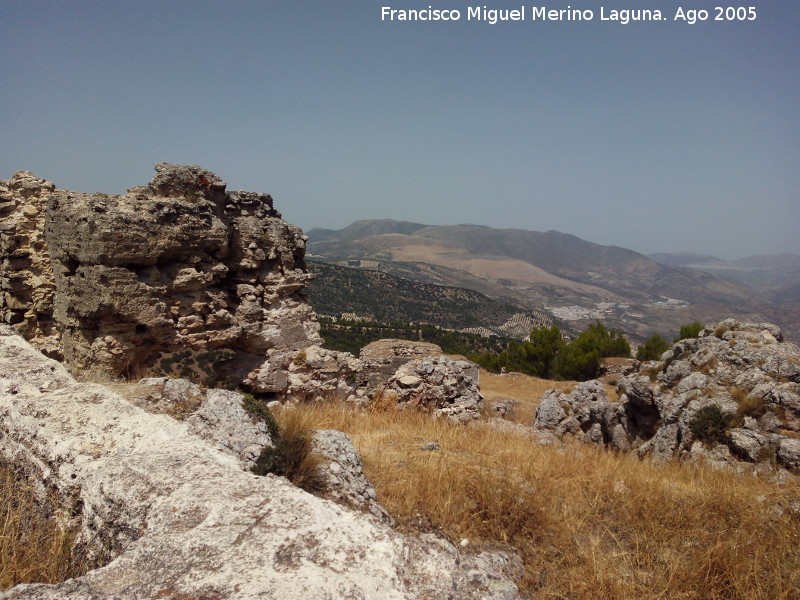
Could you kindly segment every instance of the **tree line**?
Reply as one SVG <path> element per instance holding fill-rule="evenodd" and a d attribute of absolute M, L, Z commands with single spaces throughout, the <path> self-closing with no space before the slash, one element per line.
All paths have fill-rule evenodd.
<path fill-rule="evenodd" d="M 461 354 L 491 372 L 512 371 L 547 379 L 584 381 L 599 377 L 602 359 L 613 357 L 631 358 L 632 353 L 630 344 L 621 331 L 608 329 L 600 321 L 590 325 L 573 340 L 567 342 L 558 326 L 534 328 L 527 342 L 495 337 L 486 338 L 477 335 L 451 331 L 435 326 L 398 322 L 390 323 L 338 321 L 320 316 L 321 332 L 327 348 L 351 352 L 357 355 L 363 346 L 373 341 L 389 338 L 407 339 L 435 343 L 447 354 Z M 637 349 L 636 358 L 641 361 L 656 360 L 671 346 L 660 334 L 654 333 Z M 695 322 L 681 327 L 674 341 L 697 336 L 703 327 L 703 323 Z"/>
<path fill-rule="evenodd" d="M 585 381 L 599 376 L 602 359 L 613 357 L 631 358 L 631 346 L 621 331 L 609 330 L 601 322 L 595 322 L 570 342 L 566 342 L 557 326 L 533 329 L 529 341 L 509 343 L 507 349 L 499 353 L 467 354 L 469 359 L 491 372 L 514 371 L 546 379 Z M 637 351 L 636 358 L 641 361 L 658 360 L 663 353 L 670 348 L 670 344 L 658 333 L 653 333 Z M 682 326 L 674 341 L 697 336 L 704 327 L 702 323 L 695 322 Z"/>

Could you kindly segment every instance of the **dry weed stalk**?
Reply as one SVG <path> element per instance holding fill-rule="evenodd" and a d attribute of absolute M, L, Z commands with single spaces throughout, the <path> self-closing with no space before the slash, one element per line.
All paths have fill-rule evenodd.
<path fill-rule="evenodd" d="M 74 557 L 72 543 L 75 532 L 64 528 L 53 515 L 58 513 L 60 508 L 55 495 L 49 495 L 44 505 L 37 500 L 34 487 L 7 464 L 0 463 L 0 552 L 0 589 L 6 589 L 16 584 L 37 582 L 56 583 L 81 574 L 88 570 L 88 564 L 79 557 Z"/>

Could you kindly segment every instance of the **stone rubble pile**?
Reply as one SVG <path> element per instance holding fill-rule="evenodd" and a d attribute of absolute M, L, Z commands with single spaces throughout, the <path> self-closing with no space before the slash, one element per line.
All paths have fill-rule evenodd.
<path fill-rule="evenodd" d="M 456 360 L 445 356 L 430 356 L 411 360 L 399 368 L 393 376 L 388 379 L 383 394 L 393 394 L 397 399 L 397 404 L 401 409 L 412 408 L 431 412 L 438 417 L 444 417 L 455 423 L 467 423 L 480 417 L 483 397 L 480 393 L 476 380 L 466 373 L 471 364 L 467 361 Z"/>

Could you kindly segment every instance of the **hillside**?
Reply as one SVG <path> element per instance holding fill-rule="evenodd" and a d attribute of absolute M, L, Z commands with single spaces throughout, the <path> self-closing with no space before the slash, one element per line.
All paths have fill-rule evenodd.
<path fill-rule="evenodd" d="M 486 328 L 498 335 L 524 337 L 530 330 L 530 323 L 549 327 L 554 321 L 550 316 L 540 311 L 526 310 L 521 304 L 501 301 L 470 289 L 432 284 L 395 276 L 381 271 L 352 268 L 308 260 L 308 270 L 315 276 L 306 291 L 317 314 L 338 317 L 346 313 L 381 323 L 408 322 L 430 324 L 450 329 Z M 529 322 L 524 333 L 513 331 L 511 323 L 522 320 Z"/>
<path fill-rule="evenodd" d="M 373 268 L 407 278 L 440 284 L 468 288 L 505 301 L 511 300 L 533 310 L 544 310 L 580 329 L 597 318 L 640 339 L 655 331 L 671 336 L 682 324 L 696 320 L 709 322 L 728 316 L 751 320 L 775 320 L 785 327 L 790 336 L 796 335 L 788 322 L 776 314 L 770 301 L 746 285 L 695 269 L 660 263 L 644 255 L 620 247 L 600 245 L 557 231 L 539 232 L 516 229 L 495 229 L 477 225 L 427 226 L 385 221 L 362 221 L 338 232 L 327 230 L 309 230 L 308 252 L 315 260 Z"/>
<path fill-rule="evenodd" d="M 800 339 L 800 274 L 800 256 L 789 253 L 751 256 L 732 261 L 727 261 L 706 255 L 661 253 L 649 256 L 654 259 L 666 264 L 680 264 L 692 269 L 714 275 L 750 287 L 758 294 L 768 299 L 771 304 L 770 319 L 781 325 L 791 339 Z"/>

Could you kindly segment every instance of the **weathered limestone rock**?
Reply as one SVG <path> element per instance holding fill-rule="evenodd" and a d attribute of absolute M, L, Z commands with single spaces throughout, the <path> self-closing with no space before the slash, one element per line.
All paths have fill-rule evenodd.
<path fill-rule="evenodd" d="M 38 349 L 52 357 L 61 358 L 61 348 L 53 313 L 54 307 L 55 283 L 44 233 L 44 225 L 47 199 L 55 187 L 53 183 L 38 178 L 28 171 L 18 171 L 8 181 L 0 181 L 0 322 L 13 325 Z"/>
<path fill-rule="evenodd" d="M 160 163 L 149 186 L 132 188 L 126 195 L 85 194 L 59 190 L 25 172 L 0 185 L 3 263 L 3 317 L 40 348 L 55 344 L 73 371 L 104 370 L 117 374 L 153 370 L 199 380 L 245 382 L 257 393 L 282 393 L 287 385 L 286 368 L 294 353 L 322 341 L 314 314 L 301 292 L 309 277 L 304 265 L 305 238 L 299 228 L 282 221 L 269 195 L 228 191 L 218 176 L 197 166 L 179 166 Z"/>
<path fill-rule="evenodd" d="M 729 435 L 728 448 L 745 460 L 752 462 L 756 462 L 764 458 L 765 449 L 768 447 L 768 438 L 757 431 L 746 428 L 731 428 Z"/>
<path fill-rule="evenodd" d="M 191 433 L 188 423 L 144 412 L 100 385 L 76 383 L 62 365 L 39 354 L 10 327 L 0 325 L 0 455 L 24 469 L 44 485 L 60 492 L 66 507 L 72 498 L 83 530 L 81 540 L 90 547 L 110 551 L 114 560 L 86 575 L 57 585 L 21 585 L 0 594 L 0 598 L 35 600 L 130 600 L 144 598 L 287 599 L 303 598 L 329 600 L 351 597 L 369 600 L 459 599 L 511 600 L 517 592 L 508 575 L 520 573 L 518 559 L 500 553 L 464 556 L 444 540 L 407 537 L 369 517 L 306 493 L 276 476 L 259 477 L 241 469 L 239 461 Z"/>
<path fill-rule="evenodd" d="M 386 381 L 384 393 L 396 395 L 398 408 L 413 408 L 432 412 L 436 416 L 443 416 L 455 423 L 466 423 L 480 417 L 480 411 L 483 407 L 483 398 L 479 391 L 477 382 L 465 372 L 464 364 L 469 361 L 457 360 L 444 356 L 429 356 L 409 361 L 398 369 L 396 373 Z"/>
<path fill-rule="evenodd" d="M 374 488 L 364 475 L 360 459 L 348 435 L 340 431 L 326 430 L 314 431 L 312 442 L 312 451 L 322 458 L 323 462 L 317 470 L 321 486 L 321 496 L 372 515 L 381 521 L 393 525 L 393 519 L 377 501 Z"/>
<path fill-rule="evenodd" d="M 662 355 L 660 362 L 644 364 L 641 369 L 657 379 L 653 382 L 643 374 L 624 377 L 618 385 L 619 399 L 616 403 L 548 390 L 543 397 L 533 426 L 541 430 L 552 431 L 556 436 L 577 435 L 587 442 L 609 445 L 621 450 L 635 449 L 639 455 L 661 460 L 676 458 L 702 459 L 712 463 L 762 471 L 777 466 L 800 472 L 800 442 L 790 437 L 800 433 L 800 348 L 784 341 L 780 329 L 768 323 L 742 323 L 729 319 L 701 331 L 698 338 L 682 340 Z"/>
<path fill-rule="evenodd" d="M 126 387 L 132 387 L 136 393 L 125 395 L 132 404 L 152 413 L 168 415 L 180 421 L 185 421 L 190 432 L 205 440 L 219 450 L 235 457 L 243 469 L 250 470 L 256 463 L 263 449 L 275 445 L 264 419 L 256 418 L 247 412 L 242 394 L 222 389 L 209 389 L 204 391 L 194 384 L 183 379 L 161 378 L 146 378 Z"/>
<path fill-rule="evenodd" d="M 204 393 L 198 386 L 184 379 L 164 377 L 142 379 L 136 385 L 136 390 L 140 393 L 131 395 L 128 399 L 137 406 L 149 412 L 169 415 L 176 419 L 183 420 L 198 409 L 203 401 Z"/>
<path fill-rule="evenodd" d="M 237 457 L 243 469 L 249 470 L 255 465 L 264 447 L 274 447 L 274 442 L 264 421 L 253 417 L 244 408 L 241 394 L 222 389 L 212 389 L 205 392 L 203 400 L 199 408 L 186 419 L 190 432 L 200 437 L 224 452 Z"/>
<path fill-rule="evenodd" d="M 620 426 L 626 422 L 624 410 L 622 404 L 609 402 L 603 383 L 597 379 L 578 384 L 569 394 L 558 390 L 546 390 L 534 417 L 533 428 L 540 431 L 549 431 L 559 438 L 567 436 L 576 437 L 587 443 L 602 444 L 613 444 L 620 449 L 628 449 L 628 441 Z"/>

